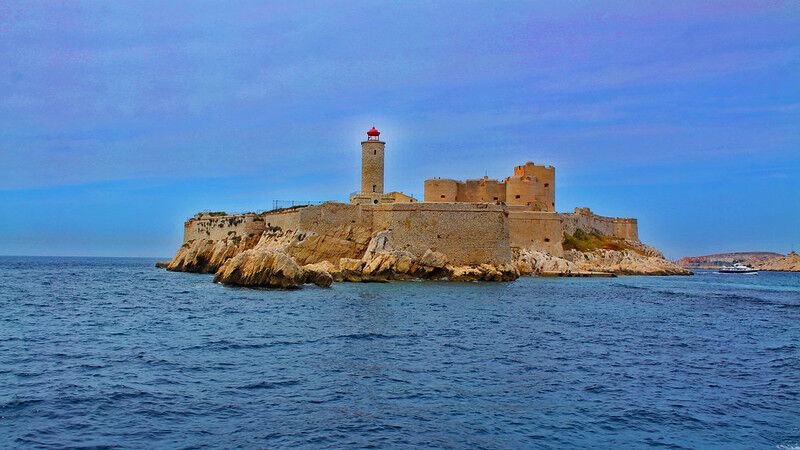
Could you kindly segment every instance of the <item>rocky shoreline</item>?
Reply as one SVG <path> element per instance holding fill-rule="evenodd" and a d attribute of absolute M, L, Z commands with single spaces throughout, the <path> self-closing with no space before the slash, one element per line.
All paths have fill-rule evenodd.
<path fill-rule="evenodd" d="M 531 250 L 521 250 L 516 253 L 516 265 L 522 275 L 575 276 L 640 275 L 655 275 L 659 276 L 676 275 L 692 275 L 692 272 L 677 265 L 663 258 L 660 253 L 649 255 L 630 250 L 606 250 L 600 249 L 589 252 L 567 251 L 562 258 Z"/>
<path fill-rule="evenodd" d="M 769 271 L 789 271 L 796 272 L 800 271 L 800 255 L 793 251 L 784 256 L 778 256 L 754 265 L 758 270 Z"/>
<path fill-rule="evenodd" d="M 668 261 L 656 250 L 637 242 L 631 243 L 633 250 L 596 250 L 589 252 L 567 251 L 561 258 L 529 249 L 515 250 L 511 262 L 498 264 L 454 265 L 449 263 L 447 255 L 429 249 L 420 256 L 391 246 L 391 231 L 381 231 L 373 234 L 365 245 L 348 229 L 348 236 L 319 236 L 314 233 L 284 232 L 279 229 L 272 229 L 262 234 L 244 239 L 196 240 L 188 242 L 181 247 L 170 262 L 156 264 L 171 271 L 178 271 L 215 274 L 214 282 L 239 286 L 285 288 L 295 288 L 307 283 L 327 287 L 334 282 L 379 282 L 408 279 L 441 279 L 453 281 L 511 281 L 521 276 L 605 276 L 628 275 L 690 275 L 691 272 Z"/>

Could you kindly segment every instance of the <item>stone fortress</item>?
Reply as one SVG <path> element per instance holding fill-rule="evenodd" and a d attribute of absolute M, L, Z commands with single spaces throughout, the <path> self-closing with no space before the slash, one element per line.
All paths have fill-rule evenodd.
<path fill-rule="evenodd" d="M 401 218 L 420 235 L 425 235 L 433 241 L 431 246 L 450 254 L 462 253 L 454 247 L 471 245 L 463 239 L 474 235 L 474 246 L 479 247 L 494 240 L 508 240 L 508 248 L 529 248 L 558 256 L 562 254 L 561 241 L 563 233 L 572 234 L 578 229 L 638 242 L 637 220 L 630 218 L 614 218 L 595 215 L 587 208 L 575 208 L 573 213 L 555 213 L 555 169 L 551 166 L 540 166 L 530 162 L 514 168 L 514 174 L 502 181 L 485 178 L 460 181 L 439 178 L 425 180 L 424 202 L 400 202 L 393 196 L 384 193 L 384 155 L 386 143 L 378 139 L 380 133 L 373 127 L 368 133 L 368 139 L 361 142 L 362 152 L 361 191 L 350 197 L 350 205 L 332 203 L 285 211 L 229 216 L 198 215 L 186 222 L 184 242 L 200 238 L 222 239 L 228 236 L 244 236 L 261 233 L 271 226 L 282 226 L 291 229 L 315 227 L 301 219 L 311 211 L 340 208 L 355 220 L 370 216 L 381 217 L 386 226 L 398 231 L 392 224 Z M 465 258 L 462 262 L 470 264 L 483 260 L 483 255 L 478 258 Z M 502 221 L 502 226 L 495 228 L 489 224 Z M 487 216 L 495 216 L 496 221 L 487 220 Z M 451 242 L 447 239 L 451 234 L 456 237 Z M 447 228 L 450 234 L 440 233 Z M 379 224 L 372 227 L 378 232 Z"/>
<path fill-rule="evenodd" d="M 424 203 L 459 203 L 461 207 L 491 204 L 502 206 L 508 222 L 510 247 L 515 248 L 529 248 L 555 255 L 561 255 L 561 238 L 563 233 L 573 234 L 577 228 L 588 232 L 596 231 L 604 235 L 638 242 L 637 220 L 632 218 L 613 218 L 594 215 L 588 208 L 576 208 L 573 213 L 555 213 L 555 168 L 527 162 L 523 165 L 514 167 L 513 175 L 501 181 L 485 178 L 461 181 L 437 178 L 424 181 Z M 350 197 L 350 203 L 361 205 L 395 203 L 397 198 L 383 194 L 384 182 L 384 161 L 385 143 L 379 139 L 380 133 L 374 126 L 367 133 L 367 140 L 361 142 L 362 151 L 361 192 Z M 421 204 L 417 206 L 421 211 L 432 206 Z"/>
<path fill-rule="evenodd" d="M 349 204 L 336 202 L 249 214 L 199 213 L 185 223 L 183 245 L 170 263 L 162 264 L 172 271 L 217 272 L 219 281 L 250 285 L 283 285 L 273 280 L 276 261 L 292 267 L 297 266 L 296 273 L 332 273 L 351 281 L 374 278 L 379 275 L 387 279 L 408 277 L 495 280 L 516 278 L 521 273 L 537 272 L 536 265 L 550 264 L 566 274 L 577 266 L 561 257 L 576 258 L 574 249 L 566 257 L 562 240 L 580 230 L 622 242 L 645 258 L 660 258 L 657 264 L 649 262 L 652 273 L 667 274 L 671 269 L 662 271 L 660 253 L 638 242 L 637 219 L 604 217 L 593 214 L 588 208 L 577 208 L 571 213 L 555 212 L 555 168 L 528 162 L 515 168 L 512 175 L 501 181 L 484 178 L 461 181 L 437 178 L 425 180 L 423 202 L 398 192 L 384 193 L 384 159 L 386 143 L 380 139 L 380 132 L 373 126 L 362 143 L 361 191 L 351 195 Z M 625 268 L 619 273 L 637 273 Z M 625 252 L 616 259 L 630 258 Z M 303 277 L 298 274 L 297 282 L 302 284 Z"/>

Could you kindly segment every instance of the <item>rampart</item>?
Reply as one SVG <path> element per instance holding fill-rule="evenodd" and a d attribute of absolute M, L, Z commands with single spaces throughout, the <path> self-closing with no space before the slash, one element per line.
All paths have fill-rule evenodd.
<path fill-rule="evenodd" d="M 588 232 L 596 231 L 601 234 L 634 241 L 638 241 L 638 226 L 637 219 L 631 218 L 618 218 L 598 216 L 591 212 L 589 208 L 575 208 L 574 213 L 565 213 L 559 214 L 562 218 L 562 227 L 563 233 L 572 234 L 578 229 Z"/>
<path fill-rule="evenodd" d="M 485 178 L 462 181 L 447 179 L 429 179 L 425 181 L 424 194 L 425 202 L 436 203 L 456 202 L 479 203 L 500 203 L 517 206 L 524 206 L 533 211 L 555 211 L 554 197 L 555 187 L 555 170 L 553 166 L 542 166 L 529 162 L 514 168 L 514 175 L 509 177 L 502 181 Z"/>
<path fill-rule="evenodd" d="M 562 218 L 560 214 L 540 211 L 531 211 L 519 208 L 510 208 L 509 216 L 510 246 L 517 248 L 528 248 L 559 256 L 563 253 L 562 244 Z"/>
<path fill-rule="evenodd" d="M 271 213 L 206 217 L 198 215 L 186 222 L 185 242 L 195 239 L 206 239 L 217 240 L 270 230 L 297 231 L 317 234 L 324 240 L 335 240 L 338 247 L 347 246 L 355 252 L 364 251 L 373 233 L 391 229 L 391 246 L 396 249 L 408 251 L 421 257 L 428 249 L 446 254 L 453 265 L 501 264 L 510 262 L 511 257 L 508 222 L 504 207 L 489 204 L 449 203 L 442 204 L 404 203 L 361 205 L 328 202 L 324 204 Z M 323 260 L 326 255 L 318 255 Z"/>
<path fill-rule="evenodd" d="M 392 247 L 410 252 L 416 255 L 421 255 L 428 249 L 446 254 L 449 258 L 450 263 L 457 265 L 498 264 L 509 263 L 511 259 L 508 222 L 503 207 L 489 204 L 453 203 L 438 204 L 430 203 L 418 203 L 416 204 L 388 204 L 369 207 L 374 213 L 374 230 L 388 229 L 392 231 Z"/>
<path fill-rule="evenodd" d="M 595 231 L 608 236 L 638 241 L 637 219 L 604 217 L 594 214 L 587 208 L 576 208 L 574 213 L 559 213 L 543 211 L 532 211 L 523 206 L 510 206 L 485 203 L 395 203 L 371 205 L 358 205 L 330 202 L 324 204 L 262 214 L 220 215 L 201 213 L 186 221 L 184 241 L 199 239 L 218 240 L 251 237 L 268 230 L 294 231 L 315 233 L 328 241 L 336 241 L 336 246 L 349 248 L 354 254 L 365 251 L 373 232 L 391 230 L 391 247 L 421 256 L 428 249 L 448 255 L 454 264 L 503 263 L 509 261 L 511 248 L 530 248 L 557 256 L 563 253 L 561 245 L 564 233 L 573 234 L 578 229 L 588 232 Z M 317 255 L 324 259 L 327 255 Z"/>
<path fill-rule="evenodd" d="M 554 197 L 555 187 L 555 168 L 551 166 L 536 165 L 530 161 L 525 164 L 514 168 L 514 176 L 506 178 L 507 189 L 506 202 L 510 205 L 526 205 L 536 211 L 555 211 Z"/>
<path fill-rule="evenodd" d="M 260 234 L 265 230 L 265 225 L 262 218 L 258 215 L 254 213 L 241 214 L 237 215 L 229 215 L 222 213 L 199 213 L 185 223 L 184 232 L 184 242 L 197 239 L 221 240 L 228 238 L 242 238 L 255 235 Z"/>
<path fill-rule="evenodd" d="M 435 202 L 456 202 L 459 198 L 459 181 L 448 179 L 429 179 L 424 182 L 424 202 L 432 203 Z"/>

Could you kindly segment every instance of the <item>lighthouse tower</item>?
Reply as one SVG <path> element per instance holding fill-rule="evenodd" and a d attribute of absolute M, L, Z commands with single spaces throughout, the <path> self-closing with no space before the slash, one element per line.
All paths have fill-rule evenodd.
<path fill-rule="evenodd" d="M 384 154 L 385 142 L 379 140 L 380 133 L 374 126 L 367 133 L 367 140 L 361 142 L 362 152 L 362 173 L 361 194 L 366 195 L 371 195 L 373 194 L 382 195 L 384 187 Z"/>
<path fill-rule="evenodd" d="M 380 140 L 380 132 L 373 126 L 367 133 L 367 139 L 361 142 L 362 154 L 361 187 L 360 193 L 353 194 L 350 198 L 351 203 L 362 204 L 376 204 L 384 202 L 391 202 L 389 198 L 384 199 L 384 156 L 385 142 Z"/>

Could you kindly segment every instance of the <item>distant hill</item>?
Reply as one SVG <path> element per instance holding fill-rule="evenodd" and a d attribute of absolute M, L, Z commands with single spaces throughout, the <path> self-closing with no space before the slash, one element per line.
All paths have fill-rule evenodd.
<path fill-rule="evenodd" d="M 684 257 L 673 262 L 687 269 L 716 269 L 726 265 L 728 266 L 738 262 L 747 265 L 754 265 L 762 263 L 773 258 L 784 256 L 780 254 L 772 252 L 735 252 L 733 253 L 723 253 L 692 257 Z"/>
<path fill-rule="evenodd" d="M 776 271 L 785 271 L 800 272 L 800 255 L 793 251 L 785 256 L 781 256 L 767 260 L 756 266 L 759 270 Z"/>

